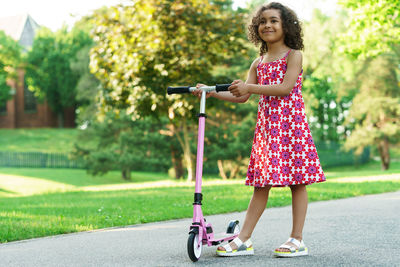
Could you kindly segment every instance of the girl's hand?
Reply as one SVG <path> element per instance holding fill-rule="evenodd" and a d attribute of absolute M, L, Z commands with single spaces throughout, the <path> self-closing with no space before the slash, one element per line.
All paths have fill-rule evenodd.
<path fill-rule="evenodd" d="M 245 95 L 249 93 L 249 88 L 248 90 L 247 84 L 246 84 L 241 80 L 234 80 L 231 85 L 228 89 L 234 96 L 239 97 Z"/>
<path fill-rule="evenodd" d="M 199 97 L 200 98 L 201 98 L 202 92 L 202 90 L 196 90 L 192 92 L 192 94 Z M 213 94 L 217 92 L 207 92 L 206 94 L 206 98 L 210 98 L 208 97 L 213 96 L 215 95 Z M 197 83 L 196 88 L 201 88 L 199 87 L 207 86 L 203 84 L 198 84 Z"/>

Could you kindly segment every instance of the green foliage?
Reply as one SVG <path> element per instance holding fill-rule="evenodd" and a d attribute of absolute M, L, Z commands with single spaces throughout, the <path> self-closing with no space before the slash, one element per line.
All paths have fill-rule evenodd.
<path fill-rule="evenodd" d="M 218 167 L 221 178 L 234 178 L 241 177 L 246 174 L 247 170 L 248 160 L 251 151 L 251 147 L 254 135 L 254 130 L 256 118 L 257 103 L 258 97 L 252 97 L 247 104 L 243 104 L 225 103 L 217 108 L 215 114 L 213 113 L 207 120 L 206 134 L 205 141 L 206 163 L 215 165 L 218 161 Z"/>
<path fill-rule="evenodd" d="M 366 37 L 374 22 L 374 30 L 379 29 L 383 23 L 390 23 L 394 22 L 373 20 L 377 16 L 384 16 L 387 21 L 386 14 L 377 9 L 371 6 L 381 5 L 382 2 L 358 1 L 346 1 L 353 11 L 341 12 L 330 18 L 323 15 L 319 11 L 314 12 L 312 22 L 305 24 L 305 44 L 308 49 L 305 52 L 305 66 L 304 97 L 306 101 L 307 114 L 317 123 L 310 122 L 310 126 L 317 137 L 323 137 L 328 140 L 344 141 L 345 150 L 355 149 L 356 154 L 361 154 L 364 149 L 369 146 L 376 147 L 383 162 L 384 169 L 388 169 L 390 158 L 389 143 L 394 144 L 398 143 L 398 116 L 399 97 L 398 78 L 399 55 L 395 44 L 391 44 L 379 34 L 371 37 Z M 382 44 L 374 45 L 369 42 L 374 42 L 381 37 Z M 387 56 L 378 56 L 379 59 L 372 60 L 372 56 L 376 56 L 385 52 Z M 360 55 L 359 58 L 350 57 L 342 52 L 344 51 L 355 56 Z M 340 38 L 346 31 L 349 35 L 347 39 Z M 350 17 L 350 26 L 346 25 Z M 368 16 L 361 21 L 361 16 Z M 369 41 L 361 40 L 372 37 Z M 358 11 L 354 8 L 362 6 Z M 387 46 L 386 51 L 381 45 Z M 383 30 L 380 34 L 386 34 Z"/>
<path fill-rule="evenodd" d="M 166 88 L 172 85 L 193 84 L 210 79 L 212 66 L 222 59 L 224 54 L 236 54 L 241 46 L 239 38 L 243 32 L 241 17 L 237 14 L 226 9 L 222 4 L 229 1 L 220 1 L 216 4 L 208 1 L 179 1 L 152 0 L 148 1 L 136 1 L 128 6 L 112 8 L 107 14 L 98 15 L 95 20 L 97 26 L 94 32 L 94 37 L 97 44 L 92 51 L 91 69 L 101 81 L 104 88 L 103 97 L 103 106 L 114 109 L 127 108 L 129 113 L 138 117 L 143 116 L 165 114 L 170 106 L 179 117 L 190 113 L 193 108 L 194 99 L 180 96 L 166 97 Z"/>
<path fill-rule="evenodd" d="M 21 51 L 22 49 L 18 42 L 14 41 L 11 37 L 7 36 L 3 31 L 0 31 L 0 106 L 3 106 L 6 102 L 6 101 L 10 99 L 12 95 L 10 92 L 11 88 L 7 83 L 7 79 L 16 79 L 16 70 L 21 62 Z"/>
<path fill-rule="evenodd" d="M 78 125 L 82 125 L 90 123 L 96 119 L 99 107 L 99 94 L 101 90 L 100 81 L 90 71 L 89 65 L 90 63 L 90 49 L 96 44 L 92 41 L 78 50 L 74 58 L 72 58 L 70 62 L 71 70 L 76 74 L 80 76 L 76 86 L 76 99 L 77 105 L 76 112 L 77 116 L 76 121 Z M 91 16 L 85 16 L 75 23 L 73 29 L 73 31 L 87 33 L 85 34 L 90 37 L 90 33 L 95 27 Z"/>
<path fill-rule="evenodd" d="M 243 14 L 235 12 L 231 9 L 232 0 L 212 1 L 196 1 L 143 0 L 135 1 L 130 5 L 112 7 L 108 11 L 102 10 L 95 15 L 94 20 L 96 27 L 93 34 L 96 45 L 91 52 L 91 70 L 101 82 L 103 88 L 100 97 L 102 112 L 125 110 L 135 121 L 139 118 L 148 116 L 161 117 L 167 114 L 171 122 L 172 135 L 176 136 L 183 151 L 186 165 L 189 174 L 187 179 L 192 179 L 194 166 L 190 145 L 193 141 L 189 139 L 189 132 L 192 132 L 197 106 L 197 99 L 192 96 L 175 95 L 171 96 L 166 96 L 166 87 L 176 85 L 193 85 L 198 82 L 207 83 L 214 80 L 212 75 L 213 67 L 221 63 L 231 55 L 242 53 L 244 28 L 243 27 Z M 178 133 L 183 133 L 182 139 Z"/>
<path fill-rule="evenodd" d="M 0 71 L 0 107 L 3 107 L 6 103 L 11 97 L 12 95 L 10 92 L 11 88 L 10 87 L 7 83 L 7 77 L 8 75 L 6 71 L 4 71 L 4 68 L 1 68 Z"/>
<path fill-rule="evenodd" d="M 361 81 L 360 92 L 354 99 L 349 116 L 346 120 L 347 124 L 355 123 L 355 129 L 346 141 L 346 148 L 356 148 L 359 153 L 366 145 L 376 146 L 380 152 L 383 168 L 388 169 L 390 160 L 389 153 L 389 143 L 394 144 L 398 144 L 400 140 L 400 92 L 399 83 L 396 76 L 396 68 L 394 57 L 382 55 L 369 62 L 361 76 Z"/>
<path fill-rule="evenodd" d="M 79 125 L 92 122 L 95 118 L 98 111 L 99 92 L 101 91 L 100 83 L 98 79 L 91 73 L 90 74 L 89 65 L 90 60 L 89 53 L 92 45 L 87 45 L 77 52 L 75 59 L 71 60 L 71 68 L 73 72 L 80 76 L 76 86 L 76 101 L 78 105 L 76 112 L 78 116 L 77 119 L 77 124 Z"/>
<path fill-rule="evenodd" d="M 309 119 L 309 123 L 312 134 L 315 140 L 326 143 L 327 141 L 338 143 L 344 141 L 346 134 L 350 133 L 352 129 L 352 125 L 344 126 L 344 120 L 348 114 L 354 96 L 357 92 L 357 76 L 362 66 L 355 61 L 348 59 L 345 55 L 338 52 L 338 46 L 337 37 L 345 30 L 344 26 L 341 22 L 345 21 L 347 16 L 344 12 L 340 12 L 331 17 L 324 15 L 319 9 L 314 10 L 312 20 L 304 23 L 305 41 L 304 62 L 303 66 L 304 70 L 303 94 L 305 101 L 306 113 Z"/>
<path fill-rule="evenodd" d="M 346 137 L 347 128 L 343 126 L 345 118 L 351 104 L 352 97 L 347 96 L 340 98 L 338 96 L 337 88 L 334 88 L 329 78 L 319 78 L 312 76 L 304 81 L 303 86 L 303 91 L 307 96 L 307 104 L 306 104 L 311 111 L 309 116 L 310 120 L 310 126 L 313 137 L 316 140 L 324 142 L 338 142 L 343 141 Z"/>
<path fill-rule="evenodd" d="M 339 1 L 342 5 L 350 10 L 349 16 L 351 19 L 347 26 L 347 33 L 342 37 L 343 45 L 343 49 L 354 56 L 360 56 L 363 58 L 374 56 L 390 51 L 395 47 L 399 48 L 400 44 L 400 1 L 396 0 L 382 0 L 378 1 L 362 0 L 342 0 Z"/>
<path fill-rule="evenodd" d="M 167 171 L 170 165 L 169 154 L 168 137 L 158 134 L 165 122 L 152 121 L 149 119 L 132 121 L 130 117 L 123 112 L 119 115 L 108 111 L 105 116 L 103 121 L 96 121 L 86 129 L 82 131 L 75 144 L 76 150 L 74 154 L 79 158 L 83 159 L 88 170 L 92 175 L 104 174 L 111 170 L 121 170 L 123 179 L 131 180 L 130 172 L 133 170 L 150 170 Z"/>
<path fill-rule="evenodd" d="M 45 28 L 41 28 L 35 37 L 32 49 L 28 53 L 27 58 L 26 79 L 30 90 L 34 91 L 36 96 L 40 99 L 46 99 L 48 103 L 54 112 L 59 115 L 59 119 L 62 119 L 63 108 L 76 106 L 76 88 L 80 75 L 71 69 L 71 60 L 74 60 L 78 51 L 84 47 L 91 44 L 92 40 L 85 32 L 78 30 L 73 30 L 69 32 L 64 28 L 54 33 Z"/>

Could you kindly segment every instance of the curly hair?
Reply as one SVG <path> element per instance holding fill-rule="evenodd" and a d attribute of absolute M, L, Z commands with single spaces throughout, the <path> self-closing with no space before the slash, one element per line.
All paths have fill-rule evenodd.
<path fill-rule="evenodd" d="M 265 10 L 274 9 L 279 10 L 281 18 L 284 35 L 284 44 L 293 49 L 301 50 L 304 48 L 303 41 L 303 34 L 301 26 L 296 14 L 289 8 L 277 2 L 272 2 L 268 4 L 261 6 L 255 13 L 248 27 L 248 38 L 251 42 L 257 46 L 261 43 L 260 51 L 260 55 L 265 54 L 268 50 L 267 43 L 259 37 L 258 28 L 262 19 L 261 15 Z"/>

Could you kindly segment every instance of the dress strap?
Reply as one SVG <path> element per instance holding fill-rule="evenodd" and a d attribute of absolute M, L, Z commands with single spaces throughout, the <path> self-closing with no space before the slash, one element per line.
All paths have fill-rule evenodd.
<path fill-rule="evenodd" d="M 260 56 L 259 64 L 261 64 L 263 59 L 263 56 Z"/>
<path fill-rule="evenodd" d="M 288 58 L 287 57 L 290 53 L 292 49 L 291 49 L 285 54 L 284 58 Z"/>

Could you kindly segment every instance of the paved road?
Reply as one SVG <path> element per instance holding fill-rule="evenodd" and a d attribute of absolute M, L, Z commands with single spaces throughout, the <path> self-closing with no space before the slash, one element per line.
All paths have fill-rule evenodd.
<path fill-rule="evenodd" d="M 291 207 L 266 209 L 252 237 L 255 250 L 255 256 L 228 258 L 215 257 L 215 247 L 204 247 L 202 255 L 196 265 L 203 266 L 343 266 L 400 266 L 399 240 L 400 236 L 400 190 L 398 192 L 339 200 L 310 203 L 303 239 L 310 250 L 310 256 L 292 259 L 273 258 L 272 250 L 287 239 L 291 223 Z M 187 234 L 191 219 L 185 219 L 158 223 L 152 223 L 123 228 L 108 229 L 90 232 L 63 235 L 4 244 L 0 244 L 0 266 L 188 266 L 195 265 L 189 260 L 186 250 Z M 206 217 L 212 223 L 216 230 L 224 231 L 229 220 L 236 219 L 243 221 L 245 212 Z"/>

